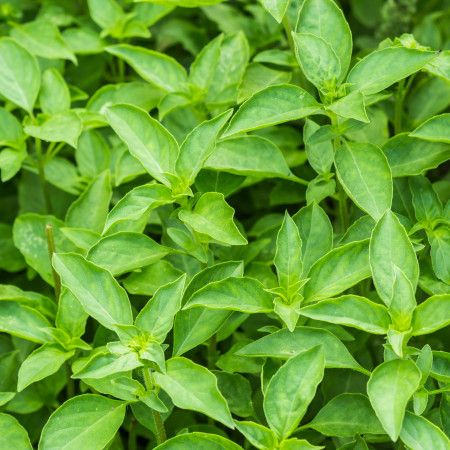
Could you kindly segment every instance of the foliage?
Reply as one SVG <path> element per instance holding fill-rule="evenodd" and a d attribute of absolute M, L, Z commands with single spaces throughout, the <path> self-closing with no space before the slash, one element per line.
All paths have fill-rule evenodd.
<path fill-rule="evenodd" d="M 79 0 L 4 0 L 0 6 L 0 450 L 98 450 L 105 449 L 216 450 L 399 449 L 442 450 L 450 448 L 450 355 L 448 351 L 450 315 L 450 6 L 448 0 L 421 2 L 413 0 Z"/>

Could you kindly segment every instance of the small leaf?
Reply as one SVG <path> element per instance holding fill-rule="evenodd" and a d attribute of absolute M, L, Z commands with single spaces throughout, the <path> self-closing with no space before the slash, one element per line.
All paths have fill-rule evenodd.
<path fill-rule="evenodd" d="M 300 310 L 301 315 L 317 320 L 358 328 L 367 332 L 377 334 L 386 334 L 390 324 L 390 318 L 386 307 L 373 302 L 363 297 L 352 295 L 345 295 L 334 299 L 324 300 L 309 306 L 305 307 Z"/>
<path fill-rule="evenodd" d="M 220 243 L 230 245 L 242 245 L 247 244 L 247 241 L 242 235 L 233 220 L 234 213 L 234 209 L 227 204 L 222 193 L 210 192 L 202 195 L 195 205 L 194 209 L 190 211 L 182 209 L 179 213 L 179 218 L 197 232 L 208 236 L 212 239 Z"/>
<path fill-rule="evenodd" d="M 393 326 L 396 331 L 408 331 L 411 325 L 411 323 L 413 312 L 416 306 L 416 302 L 414 289 L 411 283 L 404 273 L 395 264 L 393 268 L 394 276 L 394 280 L 392 290 L 392 298 L 390 299 L 388 311 L 391 317 Z"/>
<path fill-rule="evenodd" d="M 397 266 L 411 283 L 414 291 L 417 285 L 419 273 L 419 268 L 415 252 L 406 232 L 406 231 L 394 213 L 388 210 L 378 222 L 372 233 L 372 237 L 370 241 L 370 264 L 374 283 L 380 297 L 386 305 L 389 305 L 393 296 L 393 288 L 395 277 L 394 266 Z"/>
<path fill-rule="evenodd" d="M 0 448 L 9 448 L 17 450 L 31 450 L 34 448 L 32 446 L 26 430 L 17 420 L 16 418 L 8 414 L 0 413 Z"/>
<path fill-rule="evenodd" d="M 411 413 L 407 411 L 405 417 L 402 428 L 400 433 L 400 437 L 403 443 L 408 447 L 412 449 L 422 449 L 445 450 L 450 447 L 450 441 L 443 431 L 434 424 L 425 418 Z"/>
<path fill-rule="evenodd" d="M 366 112 L 364 95 L 360 91 L 355 91 L 339 99 L 327 107 L 328 110 L 332 111 L 339 116 L 344 118 L 353 119 L 366 123 L 370 122 Z"/>
<path fill-rule="evenodd" d="M 417 306 L 414 311 L 412 321 L 413 335 L 420 335 L 433 333 L 433 332 L 450 324 L 450 294 L 435 295 L 429 298 Z"/>
<path fill-rule="evenodd" d="M 181 303 L 186 279 L 186 274 L 174 281 L 165 285 L 158 289 L 154 295 L 142 309 L 136 318 L 135 325 L 140 329 L 149 333 L 160 342 L 164 342 L 167 335 L 172 328 L 174 317 L 181 307 Z"/>
<path fill-rule="evenodd" d="M 156 179 L 164 184 L 170 184 L 166 174 L 175 174 L 175 164 L 179 151 L 178 145 L 175 139 L 159 122 L 152 118 L 143 110 L 135 106 L 123 104 L 117 104 L 109 107 L 106 112 L 106 116 L 110 125 L 128 147 L 131 154 L 137 158 L 148 172 Z"/>
<path fill-rule="evenodd" d="M 56 68 L 51 68 L 42 73 L 42 84 L 39 96 L 39 103 L 43 112 L 50 115 L 59 113 L 67 110 L 70 108 L 71 100 L 69 89 L 60 72 Z"/>
<path fill-rule="evenodd" d="M 394 359 L 383 363 L 377 367 L 372 373 L 368 382 L 367 389 L 370 401 L 375 412 L 383 427 L 393 441 L 397 441 L 399 435 L 401 430 L 406 407 L 409 400 L 419 387 L 421 376 L 420 372 L 414 363 L 409 360 Z"/>
<path fill-rule="evenodd" d="M 263 285 L 257 280 L 250 278 L 240 278 L 230 277 L 223 280 L 210 283 L 191 296 L 184 309 L 201 306 L 212 309 L 234 310 L 247 313 L 260 313 L 269 312 L 273 310 L 272 296 L 264 290 Z"/>
<path fill-rule="evenodd" d="M 377 221 L 383 215 L 385 211 L 391 207 L 393 191 L 392 176 L 387 160 L 382 151 L 376 146 L 370 144 L 350 143 L 346 142 L 338 148 L 335 155 L 335 163 L 338 176 L 341 183 L 347 193 L 354 202 L 362 209 L 372 216 Z"/>
<path fill-rule="evenodd" d="M 272 449 L 276 447 L 277 440 L 275 435 L 273 431 L 266 427 L 260 424 L 254 422 L 248 421 L 235 421 L 236 428 L 242 433 L 250 444 L 261 450 L 267 450 Z"/>
<path fill-rule="evenodd" d="M 264 412 L 270 427 L 275 431 L 280 440 L 289 437 L 298 425 L 315 395 L 317 387 L 322 380 L 324 375 L 325 361 L 323 350 L 320 346 L 316 346 L 289 359 L 275 374 L 271 379 L 267 387 L 264 398 Z"/>
<path fill-rule="evenodd" d="M 164 54 L 141 47 L 124 44 L 111 46 L 106 48 L 107 52 L 127 62 L 143 79 L 168 92 L 179 92 L 185 90 L 185 86 L 187 79 L 186 71 L 176 60 Z"/>
<path fill-rule="evenodd" d="M 67 253 L 65 254 L 55 254 L 53 258 L 53 264 L 56 271 L 61 276 L 61 283 L 68 288 L 84 308 L 86 312 L 104 326 L 115 331 L 117 330 L 116 324 L 128 325 L 132 325 L 133 319 L 130 302 L 125 291 L 117 282 L 109 272 L 84 259 L 81 255 Z"/>
<path fill-rule="evenodd" d="M 312 167 L 319 175 L 329 173 L 334 159 L 334 152 L 331 140 L 326 140 L 326 141 L 314 144 L 310 143 L 309 140 L 313 135 L 316 132 L 322 127 L 310 119 L 306 119 L 303 131 L 303 136 L 305 144 L 305 148 L 308 159 L 308 161 Z"/>
<path fill-rule="evenodd" d="M 309 302 L 333 296 L 342 292 L 356 284 L 362 280 L 370 276 L 369 257 L 369 244 L 368 240 L 363 240 L 350 243 L 336 248 L 332 250 L 320 259 L 312 266 L 308 276 L 309 280 L 305 286 L 304 293 L 305 300 Z"/>
<path fill-rule="evenodd" d="M 93 394 L 83 394 L 68 400 L 52 414 L 43 428 L 39 444 L 39 450 L 55 450 L 63 448 L 67 450 L 78 450 L 82 448 L 88 448 L 92 450 L 102 450 L 112 439 L 122 424 L 125 415 L 126 403 Z"/>
<path fill-rule="evenodd" d="M 450 144 L 450 114 L 448 113 L 446 114 L 438 115 L 431 118 L 426 121 L 408 135 L 410 136 L 424 140 L 434 142 L 441 142 L 445 143 Z"/>
<path fill-rule="evenodd" d="M 374 412 L 368 399 L 365 395 L 357 393 L 343 393 L 330 400 L 319 412 L 307 426 L 326 436 L 352 437 L 358 434 L 384 434 L 384 430 Z"/>
<path fill-rule="evenodd" d="M 11 39 L 3 37 L 0 41 L 0 94 L 12 102 L 25 109 L 28 113 L 32 112 L 40 87 L 41 81 L 40 70 L 37 61 L 28 51 Z"/>
<path fill-rule="evenodd" d="M 271 86 L 259 92 L 242 104 L 238 111 L 233 117 L 229 125 L 223 136 L 230 136 L 244 132 L 303 118 L 318 111 L 321 107 L 316 100 L 308 93 L 304 90 L 294 85 L 282 84 L 283 85 Z"/>
<path fill-rule="evenodd" d="M 260 0 L 261 4 L 274 19 L 279 23 L 281 23 L 286 12 L 290 4 L 290 0 Z"/>
<path fill-rule="evenodd" d="M 231 428 L 235 428 L 226 402 L 217 387 L 217 380 L 213 374 L 207 369 L 185 358 L 180 357 L 176 357 L 167 361 L 167 372 L 163 374 L 155 372 L 154 377 L 157 384 L 169 395 L 176 406 L 180 408 L 201 412 Z"/>
<path fill-rule="evenodd" d="M 156 447 L 155 450 L 196 450 L 200 448 L 219 450 L 242 450 L 242 447 L 223 437 L 217 434 L 210 434 L 199 432 L 195 432 L 191 433 L 187 433 L 176 436 L 170 439 L 164 443 Z M 215 3 L 222 0 L 203 0 L 203 2 L 210 2 L 214 1 Z M 168 0 L 172 3 L 175 3 L 180 0 Z M 180 6 L 186 6 L 183 0 L 183 4 Z M 196 0 L 197 4 L 200 0 Z"/>

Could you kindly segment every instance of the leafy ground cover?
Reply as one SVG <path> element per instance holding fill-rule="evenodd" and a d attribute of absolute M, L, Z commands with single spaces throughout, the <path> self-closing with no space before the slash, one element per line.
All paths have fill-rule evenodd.
<path fill-rule="evenodd" d="M 382 0 L 155 0 L 138 2 L 114 0 L 4 0 L 0 7 L 0 450 L 138 450 L 239 450 L 387 449 L 442 450 L 450 449 L 450 362 L 448 326 L 450 322 L 450 1 Z"/>

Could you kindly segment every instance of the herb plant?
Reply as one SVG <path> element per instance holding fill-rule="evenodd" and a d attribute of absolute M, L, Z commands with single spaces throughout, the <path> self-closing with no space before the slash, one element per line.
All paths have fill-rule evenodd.
<path fill-rule="evenodd" d="M 421 2 L 410 0 L 147 0 L 5 0 L 0 9 L 0 450 L 98 450 L 105 449 L 216 450 L 401 449 L 446 450 L 450 448 L 450 355 L 448 351 L 450 312 L 450 5 L 448 0 Z"/>

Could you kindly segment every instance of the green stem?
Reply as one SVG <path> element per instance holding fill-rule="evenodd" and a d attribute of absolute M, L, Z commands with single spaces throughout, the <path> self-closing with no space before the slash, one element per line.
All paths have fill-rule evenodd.
<path fill-rule="evenodd" d="M 152 413 L 153 419 L 155 423 L 156 433 L 155 437 L 158 445 L 164 443 L 167 439 L 165 427 L 160 414 L 158 411 L 152 409 Z M 147 390 L 152 390 L 154 387 L 154 383 L 151 371 L 148 367 L 143 369 L 144 380 L 145 384 Z"/>
<path fill-rule="evenodd" d="M 341 226 L 342 233 L 345 233 L 349 225 L 349 215 L 347 205 L 347 197 L 345 192 L 341 184 L 337 181 L 338 189 L 338 198 L 339 214 L 339 218 Z"/>
<path fill-rule="evenodd" d="M 137 435 L 136 424 L 136 420 L 133 418 L 131 421 L 128 435 L 128 439 L 127 446 L 128 450 L 137 450 L 137 440 L 136 442 Z"/>
<path fill-rule="evenodd" d="M 35 147 L 37 159 L 38 173 L 39 178 L 44 199 L 47 214 L 51 214 L 52 210 L 50 196 L 47 185 L 45 175 L 45 162 L 43 157 L 42 148 L 42 143 L 40 139 L 35 139 Z"/>
<path fill-rule="evenodd" d="M 208 362 L 208 367 L 210 370 L 214 369 L 216 360 L 217 344 L 217 338 L 215 334 L 209 339 L 208 346 L 207 358 Z"/>
<path fill-rule="evenodd" d="M 56 252 L 54 239 L 53 228 L 51 224 L 46 224 L 45 231 L 47 243 L 49 257 L 50 259 L 50 263 L 52 263 L 52 258 L 54 253 Z M 56 301 L 58 302 L 60 297 L 61 291 L 61 282 L 59 276 L 52 266 L 52 274 L 54 282 L 54 289 Z"/>
<path fill-rule="evenodd" d="M 287 15 L 285 15 L 282 21 L 283 28 L 284 28 L 287 40 L 290 48 L 294 55 L 295 55 L 295 44 L 292 35 L 292 31 L 293 31 Z"/>
<path fill-rule="evenodd" d="M 68 363 L 68 374 L 66 390 L 67 395 L 68 399 L 69 399 L 75 396 L 75 383 L 74 379 L 71 378 L 70 373 L 70 366 Z"/>
<path fill-rule="evenodd" d="M 395 103 L 394 122 L 394 128 L 395 134 L 401 133 L 402 129 L 403 106 L 405 95 L 405 81 L 404 79 L 399 82 L 397 90 Z"/>
<path fill-rule="evenodd" d="M 450 392 L 450 386 L 446 386 L 446 387 L 430 391 L 427 391 L 427 394 L 430 395 L 434 395 L 447 392 Z"/>

